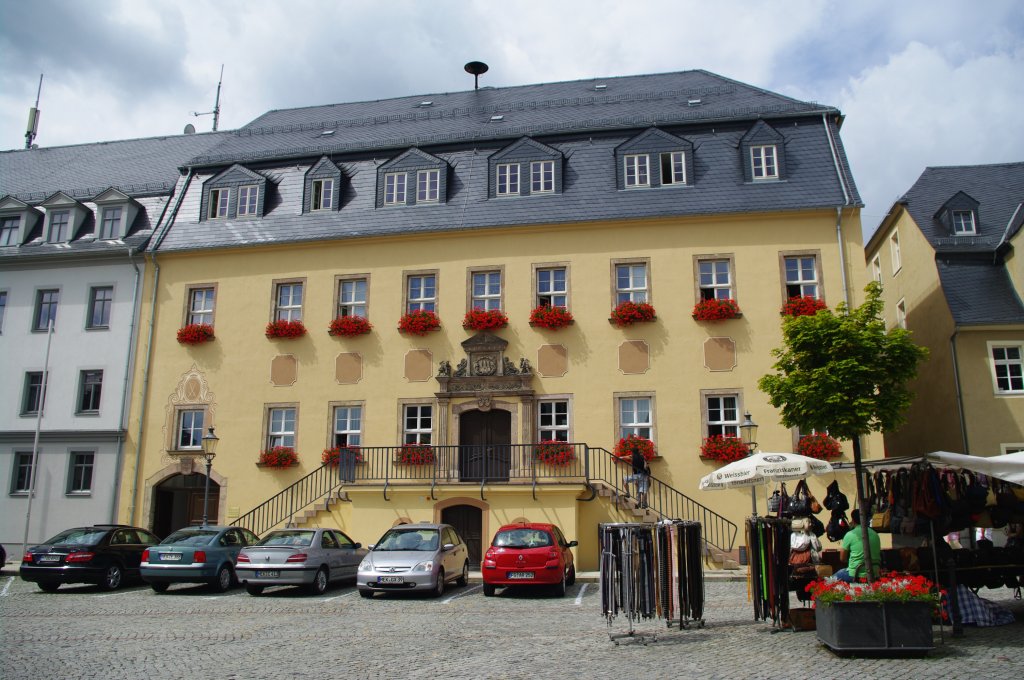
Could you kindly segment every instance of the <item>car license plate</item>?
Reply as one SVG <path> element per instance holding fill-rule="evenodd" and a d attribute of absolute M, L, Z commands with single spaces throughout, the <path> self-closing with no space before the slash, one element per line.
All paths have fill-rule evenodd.
<path fill-rule="evenodd" d="M 40 562 L 59 562 L 62 556 L 58 555 L 52 555 L 46 554 L 48 555 L 42 555 L 39 559 Z"/>
<path fill-rule="evenodd" d="M 387 584 L 399 584 L 404 583 L 404 577 L 398 576 L 379 576 L 378 579 L 378 583 Z"/>
<path fill-rule="evenodd" d="M 279 577 L 280 573 L 278 570 L 262 570 L 256 572 L 256 578 L 274 578 Z"/>
<path fill-rule="evenodd" d="M 161 553 L 161 561 L 180 561 L 183 556 L 179 553 Z"/>
<path fill-rule="evenodd" d="M 534 572 L 509 572 L 508 577 L 510 579 L 519 579 L 528 580 L 534 578 Z"/>

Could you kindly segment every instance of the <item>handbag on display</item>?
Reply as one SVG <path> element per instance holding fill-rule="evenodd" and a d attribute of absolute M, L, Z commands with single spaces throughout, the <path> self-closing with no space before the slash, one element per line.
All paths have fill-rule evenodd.
<path fill-rule="evenodd" d="M 786 514 L 791 517 L 805 517 L 811 514 L 810 503 L 810 494 L 805 480 L 801 480 L 797 485 L 792 496 L 789 497 L 786 508 Z"/>
<path fill-rule="evenodd" d="M 838 482 L 834 480 L 827 488 L 827 494 L 824 503 L 824 507 L 834 512 L 836 511 L 843 512 L 849 508 L 849 503 L 847 498 L 840 490 Z"/>
<path fill-rule="evenodd" d="M 768 499 L 767 501 L 768 513 L 779 513 L 782 498 L 780 490 L 775 490 L 772 495 Z"/>
<path fill-rule="evenodd" d="M 836 542 L 841 541 L 850 528 L 845 512 L 838 510 L 833 510 L 831 519 L 826 528 L 826 533 L 829 540 Z"/>
<path fill-rule="evenodd" d="M 809 529 L 815 536 L 820 537 L 825 534 L 825 524 L 819 519 L 813 515 L 811 515 L 807 518 L 809 525 Z"/>

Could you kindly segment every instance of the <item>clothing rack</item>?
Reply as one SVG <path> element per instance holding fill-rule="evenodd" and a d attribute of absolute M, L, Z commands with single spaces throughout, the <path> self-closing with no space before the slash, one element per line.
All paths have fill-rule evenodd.
<path fill-rule="evenodd" d="M 750 568 L 750 591 L 753 602 L 755 620 L 772 620 L 774 627 L 781 628 L 789 625 L 789 564 L 791 527 L 788 519 L 755 516 L 747 519 L 745 523 L 748 557 Z"/>
<path fill-rule="evenodd" d="M 599 543 L 601 547 L 600 582 L 602 597 L 602 610 L 610 628 L 614 619 L 621 614 L 626 617 L 629 630 L 625 633 L 608 635 L 616 645 L 623 638 L 645 643 L 658 639 L 656 635 L 636 633 L 635 624 L 643 619 L 663 618 L 668 626 L 678 625 L 681 630 L 694 623 L 703 628 L 704 590 L 702 557 L 703 547 L 700 522 L 664 521 L 659 523 L 607 523 L 599 525 Z"/>

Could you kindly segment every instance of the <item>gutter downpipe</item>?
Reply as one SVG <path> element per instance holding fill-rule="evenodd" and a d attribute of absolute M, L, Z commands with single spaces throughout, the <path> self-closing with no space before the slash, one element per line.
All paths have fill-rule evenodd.
<path fill-rule="evenodd" d="M 144 426 L 150 373 L 152 362 L 152 342 L 154 331 L 157 293 L 160 273 L 160 269 L 156 259 L 156 251 L 170 227 L 174 222 L 181 203 L 190 185 L 194 170 L 190 167 L 183 188 L 178 196 L 171 214 L 150 250 L 154 273 L 153 286 L 151 297 L 150 316 L 147 333 L 147 344 L 141 393 L 139 418 L 136 441 L 136 452 L 133 469 L 128 515 L 128 521 L 134 524 L 138 486 L 138 478 L 141 462 L 141 443 Z"/>
<path fill-rule="evenodd" d="M 956 399 L 961 431 L 963 451 L 964 455 L 970 455 L 964 407 L 958 362 L 956 343 L 959 332 L 959 327 L 954 327 L 955 329 L 950 338 L 951 355 L 955 388 Z"/>
<path fill-rule="evenodd" d="M 842 208 L 850 204 L 850 196 L 846 186 L 846 182 L 839 161 L 837 148 L 832 133 L 827 114 L 821 114 L 833 161 L 844 199 L 843 206 L 836 206 L 837 221 L 836 226 L 836 233 L 840 259 L 840 270 L 844 299 L 848 309 L 851 303 L 849 287 L 846 272 L 845 250 L 842 235 Z"/>
<path fill-rule="evenodd" d="M 121 413 L 118 431 L 117 450 L 115 461 L 115 484 L 112 496 L 112 502 L 110 514 L 110 523 L 117 523 L 117 510 L 119 503 L 121 487 L 120 480 L 123 468 L 123 455 L 129 408 L 128 397 L 131 378 L 131 369 L 136 354 L 135 350 L 138 315 L 139 310 L 138 299 L 140 291 L 139 287 L 141 272 L 133 257 L 133 249 L 128 246 L 127 253 L 129 261 L 135 272 L 133 287 L 132 298 L 134 308 L 131 317 L 129 340 L 129 351 L 126 359 L 121 401 Z"/>

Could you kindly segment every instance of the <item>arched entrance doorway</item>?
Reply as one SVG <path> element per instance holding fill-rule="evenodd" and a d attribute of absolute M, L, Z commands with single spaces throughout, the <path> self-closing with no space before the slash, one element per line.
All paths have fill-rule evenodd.
<path fill-rule="evenodd" d="M 483 525 L 481 508 L 470 505 L 454 505 L 441 510 L 441 522 L 452 525 L 466 543 L 468 551 L 470 566 L 479 567 L 482 555 Z"/>
<path fill-rule="evenodd" d="M 203 474 L 194 473 L 186 475 L 178 474 L 170 477 L 154 487 L 153 508 L 153 532 L 162 538 L 181 527 L 201 524 L 203 517 L 204 493 L 206 478 Z M 211 479 L 210 483 L 207 514 L 209 523 L 216 523 L 218 517 L 220 488 L 219 484 Z"/>
<path fill-rule="evenodd" d="M 508 481 L 511 463 L 511 413 L 504 410 L 493 409 L 487 411 L 473 410 L 462 413 L 459 419 L 459 480 L 464 481 Z"/>

